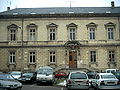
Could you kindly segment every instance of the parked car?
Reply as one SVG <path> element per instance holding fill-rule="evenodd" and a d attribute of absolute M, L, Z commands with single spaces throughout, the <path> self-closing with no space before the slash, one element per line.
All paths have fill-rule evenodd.
<path fill-rule="evenodd" d="M 47 66 L 43 67 L 42 67 L 37 70 L 36 83 L 39 84 L 44 83 L 48 83 L 52 85 L 53 84 L 55 79 L 54 78 L 54 72 L 52 68 Z"/>
<path fill-rule="evenodd" d="M 18 79 L 22 76 L 22 72 L 18 71 L 13 71 L 9 73 L 16 79 Z"/>
<path fill-rule="evenodd" d="M 90 79 L 94 79 L 94 78 L 98 72 L 94 71 L 89 71 L 91 72 L 87 72 L 88 78 Z"/>
<path fill-rule="evenodd" d="M 74 72 L 70 72 L 68 76 L 68 78 L 66 82 L 66 88 L 69 89 L 74 89 L 72 90 L 77 89 L 88 89 L 89 90 L 90 86 L 89 80 L 87 74 L 85 72 L 79 71 L 72 71 Z"/>
<path fill-rule="evenodd" d="M 119 71 L 119 69 L 106 69 L 106 73 L 113 73 L 114 75 L 114 73 Z"/>
<path fill-rule="evenodd" d="M 55 78 L 66 78 L 67 76 L 68 75 L 64 72 L 55 72 L 54 76 L 55 74 Z"/>
<path fill-rule="evenodd" d="M 1 73 L 0 76 L 0 90 L 8 90 L 6 89 L 10 90 L 9 89 L 21 90 L 22 86 L 22 84 L 18 81 L 13 78 L 11 74 L 9 74 Z"/>
<path fill-rule="evenodd" d="M 36 80 L 36 73 L 34 72 L 24 72 L 20 78 L 18 80 L 22 83 L 34 83 Z"/>
<path fill-rule="evenodd" d="M 119 72 L 115 72 L 114 75 L 115 75 L 117 79 L 119 79 L 120 82 L 120 70 Z"/>
<path fill-rule="evenodd" d="M 117 89 L 120 89 L 120 81 L 115 77 L 116 76 L 111 73 L 99 73 L 94 77 L 96 78 L 92 80 L 92 86 L 96 88 L 97 90 L 100 89 L 115 89 L 113 90 Z"/>

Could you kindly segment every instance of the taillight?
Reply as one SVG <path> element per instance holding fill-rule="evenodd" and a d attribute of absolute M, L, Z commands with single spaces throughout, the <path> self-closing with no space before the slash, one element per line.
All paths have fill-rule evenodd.
<path fill-rule="evenodd" d="M 101 80 L 100 85 L 105 85 L 104 81 L 102 81 Z"/>
<path fill-rule="evenodd" d="M 66 83 L 71 84 L 72 83 L 71 80 L 67 80 L 69 81 Z"/>

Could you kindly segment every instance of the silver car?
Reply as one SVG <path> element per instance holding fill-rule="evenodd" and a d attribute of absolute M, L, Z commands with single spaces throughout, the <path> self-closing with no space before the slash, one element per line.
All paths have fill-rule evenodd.
<path fill-rule="evenodd" d="M 54 76 L 53 72 L 54 72 L 52 68 L 47 66 L 46 66 L 44 67 L 43 67 L 38 70 L 37 70 L 36 83 L 39 84 L 44 83 L 48 83 L 52 85 L 54 82 L 54 78 L 55 80 Z"/>
<path fill-rule="evenodd" d="M 1 73 L 0 76 L 0 90 L 10 90 L 8 89 L 12 90 L 10 89 L 14 90 L 13 89 L 17 90 L 21 90 L 22 86 L 22 84 L 18 81 L 13 78 L 11 74 L 9 74 Z"/>
<path fill-rule="evenodd" d="M 111 73 L 99 73 L 94 77 L 96 78 L 92 80 L 92 86 L 96 88 L 97 90 L 100 89 L 109 89 L 107 90 L 111 89 L 116 90 L 114 89 L 119 89 L 120 90 L 120 81 L 115 77 L 116 76 Z"/>
<path fill-rule="evenodd" d="M 90 86 L 89 80 L 87 74 L 85 72 L 79 71 L 73 71 L 72 73 L 71 71 L 66 82 L 66 87 L 68 90 L 71 89 L 88 89 L 89 90 Z"/>

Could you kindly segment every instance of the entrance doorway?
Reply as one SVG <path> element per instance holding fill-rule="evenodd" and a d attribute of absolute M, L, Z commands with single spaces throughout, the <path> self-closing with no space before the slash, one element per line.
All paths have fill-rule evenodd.
<path fill-rule="evenodd" d="M 77 51 L 70 51 L 69 54 L 69 68 L 77 68 Z"/>

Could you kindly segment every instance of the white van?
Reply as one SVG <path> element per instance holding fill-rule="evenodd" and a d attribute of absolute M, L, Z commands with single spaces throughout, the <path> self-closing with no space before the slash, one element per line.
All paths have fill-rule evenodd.
<path fill-rule="evenodd" d="M 54 72 L 52 68 L 47 66 L 43 67 L 42 67 L 37 70 L 36 82 L 37 84 L 46 83 L 50 83 L 52 85 L 54 82 L 54 73 L 53 75 Z"/>
<path fill-rule="evenodd" d="M 114 73 L 119 71 L 119 69 L 106 69 L 106 73 Z"/>

